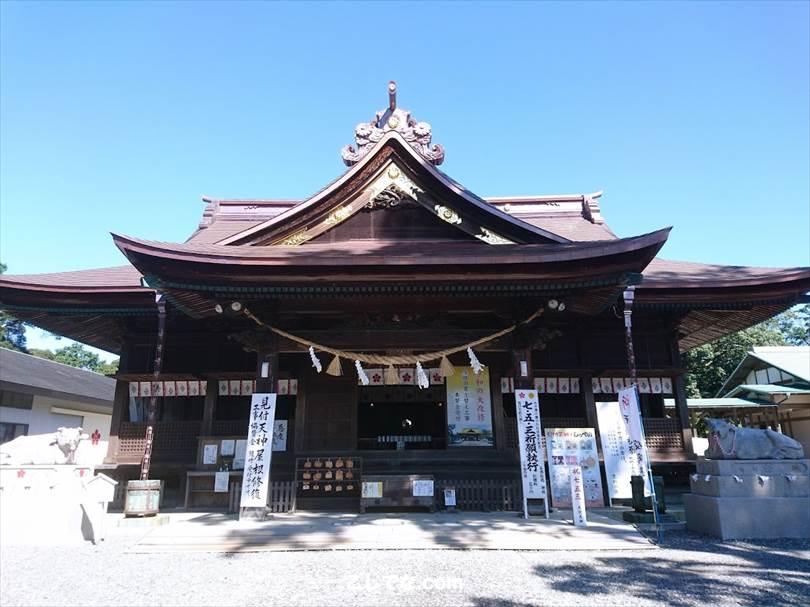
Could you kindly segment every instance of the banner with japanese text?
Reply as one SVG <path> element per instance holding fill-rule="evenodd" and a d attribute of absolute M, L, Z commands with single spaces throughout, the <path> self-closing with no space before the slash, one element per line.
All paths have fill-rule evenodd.
<path fill-rule="evenodd" d="M 620 402 L 596 402 L 597 417 L 610 499 L 628 499 L 632 497 L 631 476 L 638 475 L 645 478 L 645 495 L 649 495 L 646 479 L 647 473 L 647 466 L 641 434 L 641 425 L 634 387 L 619 391 Z"/>
<path fill-rule="evenodd" d="M 447 412 L 448 446 L 454 447 L 479 446 L 494 446 L 492 422 L 489 368 L 485 368 L 476 375 L 470 367 L 456 367 L 455 373 L 447 378 Z"/>
<path fill-rule="evenodd" d="M 584 488 L 583 469 L 579 466 L 571 466 L 568 476 L 570 480 L 569 483 L 569 490 L 572 498 L 573 521 L 575 526 L 580 527 L 587 527 L 586 498 Z"/>
<path fill-rule="evenodd" d="M 573 467 L 581 468 L 584 500 L 588 507 L 604 507 L 604 501 L 595 432 L 594 428 L 545 428 L 546 446 L 549 465 L 549 475 L 552 503 L 553 507 L 566 508 L 572 507 L 571 480 L 571 471 Z"/>
<path fill-rule="evenodd" d="M 252 394 L 251 402 L 250 419 L 248 429 L 240 506 L 244 508 L 249 507 L 266 507 L 268 490 L 270 479 L 270 470 L 272 451 L 274 422 L 276 403 L 276 393 L 265 394 Z"/>
<path fill-rule="evenodd" d="M 516 389 L 515 395 L 519 445 L 519 449 L 521 464 L 523 492 L 526 499 L 540 499 L 547 500 L 546 482 L 543 451 L 541 439 L 541 425 L 538 394 L 534 389 Z"/>

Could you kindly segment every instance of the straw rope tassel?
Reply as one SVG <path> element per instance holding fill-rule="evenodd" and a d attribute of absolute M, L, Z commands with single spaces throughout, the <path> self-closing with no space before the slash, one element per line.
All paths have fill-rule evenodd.
<path fill-rule="evenodd" d="M 399 382 L 399 376 L 397 370 L 393 365 L 389 365 L 385 370 L 384 375 L 384 381 L 386 385 L 397 385 Z"/>
<path fill-rule="evenodd" d="M 329 365 L 326 372 L 328 375 L 335 376 L 342 376 L 342 368 L 340 362 L 340 356 L 335 355 L 332 361 Z"/>
<path fill-rule="evenodd" d="M 440 363 L 440 372 L 441 376 L 445 378 L 453 376 L 455 373 L 455 368 L 446 356 L 442 356 Z"/>

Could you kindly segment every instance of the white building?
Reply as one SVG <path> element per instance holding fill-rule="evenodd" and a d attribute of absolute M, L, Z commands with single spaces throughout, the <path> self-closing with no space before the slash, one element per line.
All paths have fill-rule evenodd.
<path fill-rule="evenodd" d="M 110 427 L 115 381 L 102 375 L 0 347 L 0 444 L 22 435 L 34 435 L 54 432 L 60 427 L 82 427 L 91 437 L 93 457 L 93 463 L 101 463 L 106 453 Z"/>

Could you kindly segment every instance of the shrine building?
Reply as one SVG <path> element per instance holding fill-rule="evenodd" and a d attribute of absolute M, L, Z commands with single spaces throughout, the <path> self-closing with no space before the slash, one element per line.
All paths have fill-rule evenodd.
<path fill-rule="evenodd" d="M 120 355 L 105 472 L 120 480 L 139 478 L 149 425 L 154 426 L 150 477 L 164 481 L 164 505 L 233 508 L 241 476 L 239 456 L 221 441 L 246 438 L 252 392 L 277 392 L 270 500 L 292 502 L 300 509 L 356 508 L 360 475 L 425 475 L 466 490 L 464 508 L 519 509 L 520 474 L 514 394 L 516 387 L 538 389 L 543 428 L 597 428 L 597 402 L 617 400 L 617 391 L 631 382 L 624 311 L 631 310 L 633 350 L 645 430 L 654 470 L 664 473 L 688 470 L 694 458 L 681 355 L 688 350 L 772 317 L 802 300 L 810 288 L 810 268 L 762 268 L 682 262 L 657 257 L 670 235 L 668 226 L 647 234 L 618 237 L 610 228 L 600 208 L 601 193 L 480 198 L 440 170 L 446 151 L 432 140 L 432 127 L 398 106 L 392 82 L 388 107 L 354 129 L 355 142 L 340 152 L 347 170 L 306 200 L 205 198 L 201 219 L 183 243 L 160 242 L 118 233 L 111 238 L 128 262 L 121 267 L 44 274 L 0 276 L 0 307 L 29 324 Z M 229 494 L 215 494 L 210 487 L 212 472 L 225 468 L 233 470 Z M 355 480 L 331 477 L 337 461 L 354 462 Z M 318 463 L 320 482 L 300 473 Z M 150 421 L 149 402 L 155 396 L 156 408 Z"/>

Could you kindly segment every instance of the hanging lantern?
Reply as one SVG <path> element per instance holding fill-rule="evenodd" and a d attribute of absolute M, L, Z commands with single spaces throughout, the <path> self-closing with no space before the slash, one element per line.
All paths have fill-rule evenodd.
<path fill-rule="evenodd" d="M 416 371 L 417 383 L 420 389 L 425 389 L 429 387 L 430 383 L 429 379 L 422 366 L 420 361 L 417 361 L 416 366 Z"/>
<path fill-rule="evenodd" d="M 471 347 L 468 347 L 467 350 L 468 358 L 469 356 L 470 366 L 472 367 L 473 371 L 476 375 L 482 371 L 484 367 L 477 358 Z"/>
<path fill-rule="evenodd" d="M 311 345 L 309 348 L 309 353 L 312 363 L 313 367 L 316 369 L 319 374 L 322 370 L 322 365 L 320 361 L 316 355 L 314 349 Z"/>
<path fill-rule="evenodd" d="M 455 368 L 446 356 L 442 356 L 440 363 L 440 372 L 441 376 L 445 378 L 453 376 L 455 373 Z"/>
<path fill-rule="evenodd" d="M 342 376 L 342 368 L 340 362 L 339 356 L 335 355 L 332 361 L 328 367 L 326 373 L 333 376 Z"/>
<path fill-rule="evenodd" d="M 397 370 L 393 365 L 389 365 L 386 369 L 384 373 L 384 381 L 386 385 L 397 385 L 399 382 L 399 376 Z"/>
<path fill-rule="evenodd" d="M 357 371 L 358 377 L 361 383 L 365 386 L 369 385 L 369 379 L 363 368 L 362 368 L 360 360 L 355 360 L 354 364 Z"/>

